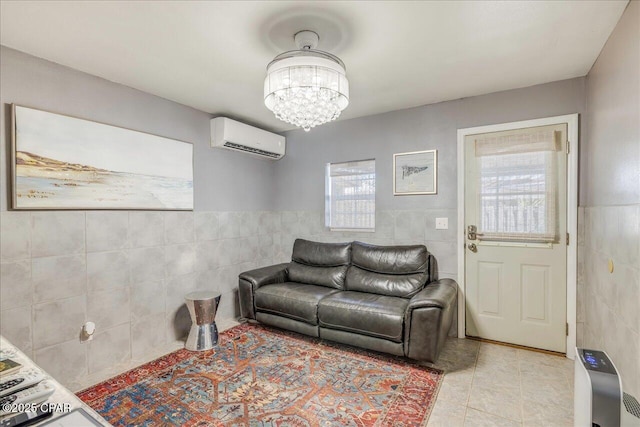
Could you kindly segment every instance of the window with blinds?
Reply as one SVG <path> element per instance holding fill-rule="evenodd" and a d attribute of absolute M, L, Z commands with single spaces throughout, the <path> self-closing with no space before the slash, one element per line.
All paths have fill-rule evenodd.
<path fill-rule="evenodd" d="M 475 151 L 478 164 L 478 193 L 479 200 L 478 219 L 479 239 L 484 240 L 544 242 L 557 241 L 557 179 L 556 155 L 560 146 L 558 139 L 559 133 L 547 128 L 534 128 L 514 131 L 497 136 L 489 135 L 475 140 Z"/>
<path fill-rule="evenodd" d="M 342 163 L 328 163 L 326 169 L 325 203 L 326 226 L 333 230 L 354 230 L 373 231 L 375 227 L 375 160 L 362 160 Z"/>

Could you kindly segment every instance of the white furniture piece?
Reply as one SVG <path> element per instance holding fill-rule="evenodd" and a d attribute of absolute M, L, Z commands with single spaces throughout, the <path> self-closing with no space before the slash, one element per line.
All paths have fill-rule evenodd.
<path fill-rule="evenodd" d="M 90 407 L 83 402 L 73 393 L 60 384 L 60 383 L 50 376 L 21 351 L 2 336 L 0 336 L 0 358 L 9 358 L 19 363 L 23 366 L 22 370 L 36 370 L 41 372 L 44 376 L 47 383 L 55 388 L 55 392 L 47 399 L 46 403 L 59 404 L 61 411 L 67 409 L 70 411 L 81 408 L 100 425 L 105 426 L 112 426 Z M 68 412 L 55 412 L 54 410 L 52 417 L 34 425 L 43 424 L 60 417 Z"/>
<path fill-rule="evenodd" d="M 186 304 L 193 322 L 185 346 L 186 350 L 197 351 L 202 351 L 211 349 L 218 343 L 218 331 L 215 321 L 215 317 L 221 296 L 219 293 L 204 291 L 191 292 L 185 296 Z"/>

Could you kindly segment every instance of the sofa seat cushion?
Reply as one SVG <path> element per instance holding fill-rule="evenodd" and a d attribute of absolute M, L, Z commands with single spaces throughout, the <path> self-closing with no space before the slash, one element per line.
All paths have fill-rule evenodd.
<path fill-rule="evenodd" d="M 402 342 L 403 336 L 403 328 L 405 311 L 409 300 L 402 298 L 351 291 L 343 291 L 328 296 L 319 301 L 318 312 L 319 325 L 322 327 L 352 332 L 390 340 L 394 342 Z"/>
<path fill-rule="evenodd" d="M 319 301 L 324 297 L 340 291 L 326 287 L 293 282 L 280 283 L 262 286 L 255 291 L 255 305 L 256 311 L 274 314 L 305 322 L 314 325 L 318 324 L 317 310 Z"/>

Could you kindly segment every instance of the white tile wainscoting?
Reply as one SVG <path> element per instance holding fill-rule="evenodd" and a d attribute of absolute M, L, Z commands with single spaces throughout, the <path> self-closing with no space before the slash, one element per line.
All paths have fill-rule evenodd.
<path fill-rule="evenodd" d="M 182 298 L 189 291 L 202 288 L 219 290 L 223 295 L 217 319 L 229 323 L 237 314 L 237 274 L 246 270 L 289 260 L 295 237 L 328 242 L 358 240 L 376 244 L 425 244 L 438 260 L 441 277 L 456 277 L 455 210 L 435 209 L 418 211 L 378 211 L 374 233 L 330 232 L 324 226 L 324 213 L 320 211 L 242 212 L 3 212 L 0 217 L 1 269 L 0 292 L 0 332 L 70 388 L 75 390 L 91 384 L 91 379 L 104 378 L 181 346 L 180 338 L 190 323 Z M 639 308 L 640 304 L 640 205 L 579 208 L 579 262 L 577 326 L 578 345 L 604 349 L 613 357 L 623 374 L 626 389 L 640 396 Z M 86 343 L 79 343 L 80 326 L 87 320 L 96 321 L 98 328 L 95 339 Z M 435 230 L 435 217 L 449 217 L 450 230 Z M 614 260 L 614 274 L 607 273 L 608 259 Z"/>
<path fill-rule="evenodd" d="M 578 346 L 604 350 L 609 354 L 621 374 L 625 391 L 637 397 L 640 396 L 640 204 L 630 205 L 587 207 L 579 209 L 577 328 Z M 614 271 L 610 273 L 608 267 L 609 260 L 613 261 Z"/>
<path fill-rule="evenodd" d="M 87 379 L 104 377 L 106 373 L 114 374 L 114 367 L 129 368 L 132 360 L 143 362 L 181 344 L 180 340 L 191 323 L 183 299 L 186 293 L 196 289 L 211 289 L 221 292 L 222 298 L 217 318 L 223 321 L 237 317 L 237 276 L 240 272 L 274 263 L 274 235 L 279 227 L 279 214 L 271 212 L 170 212 L 114 211 L 56 212 L 2 212 L 0 219 L 1 262 L 0 299 L 0 332 L 71 390 L 77 390 L 88 385 Z M 80 330 L 85 321 L 93 321 L 98 325 L 94 340 L 82 344 L 79 340 Z"/>
<path fill-rule="evenodd" d="M 328 242 L 359 240 L 375 244 L 425 244 L 438 260 L 441 277 L 456 277 L 455 229 L 435 230 L 435 217 L 448 217 L 450 226 L 455 227 L 455 210 L 438 209 L 419 211 L 382 211 L 377 213 L 375 233 L 331 232 L 324 227 L 324 213 L 315 211 L 191 212 L 94 211 L 82 212 L 2 212 L 0 219 L 1 268 L 0 295 L 0 332 L 70 389 L 76 390 L 179 347 L 190 322 L 183 299 L 185 294 L 196 289 L 212 289 L 221 292 L 222 298 L 217 318 L 230 323 L 237 315 L 237 276 L 242 271 L 290 260 L 293 243 L 296 237 Z M 85 321 L 96 322 L 97 331 L 93 341 L 83 343 L 79 341 L 80 328 Z"/>

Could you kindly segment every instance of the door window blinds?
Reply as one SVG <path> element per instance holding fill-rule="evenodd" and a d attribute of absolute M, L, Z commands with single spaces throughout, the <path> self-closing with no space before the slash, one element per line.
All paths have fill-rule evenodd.
<path fill-rule="evenodd" d="M 332 229 L 353 229 L 374 230 L 375 226 L 375 159 L 340 163 L 333 163 L 327 164 L 326 175 L 325 208 L 326 226 Z"/>
<path fill-rule="evenodd" d="M 560 148 L 559 138 L 560 133 L 548 127 L 540 127 L 490 134 L 479 136 L 475 141 L 475 152 L 478 164 L 478 239 L 485 240 L 539 242 L 557 242 L 557 190 L 558 186 L 557 167 L 557 152 Z"/>

